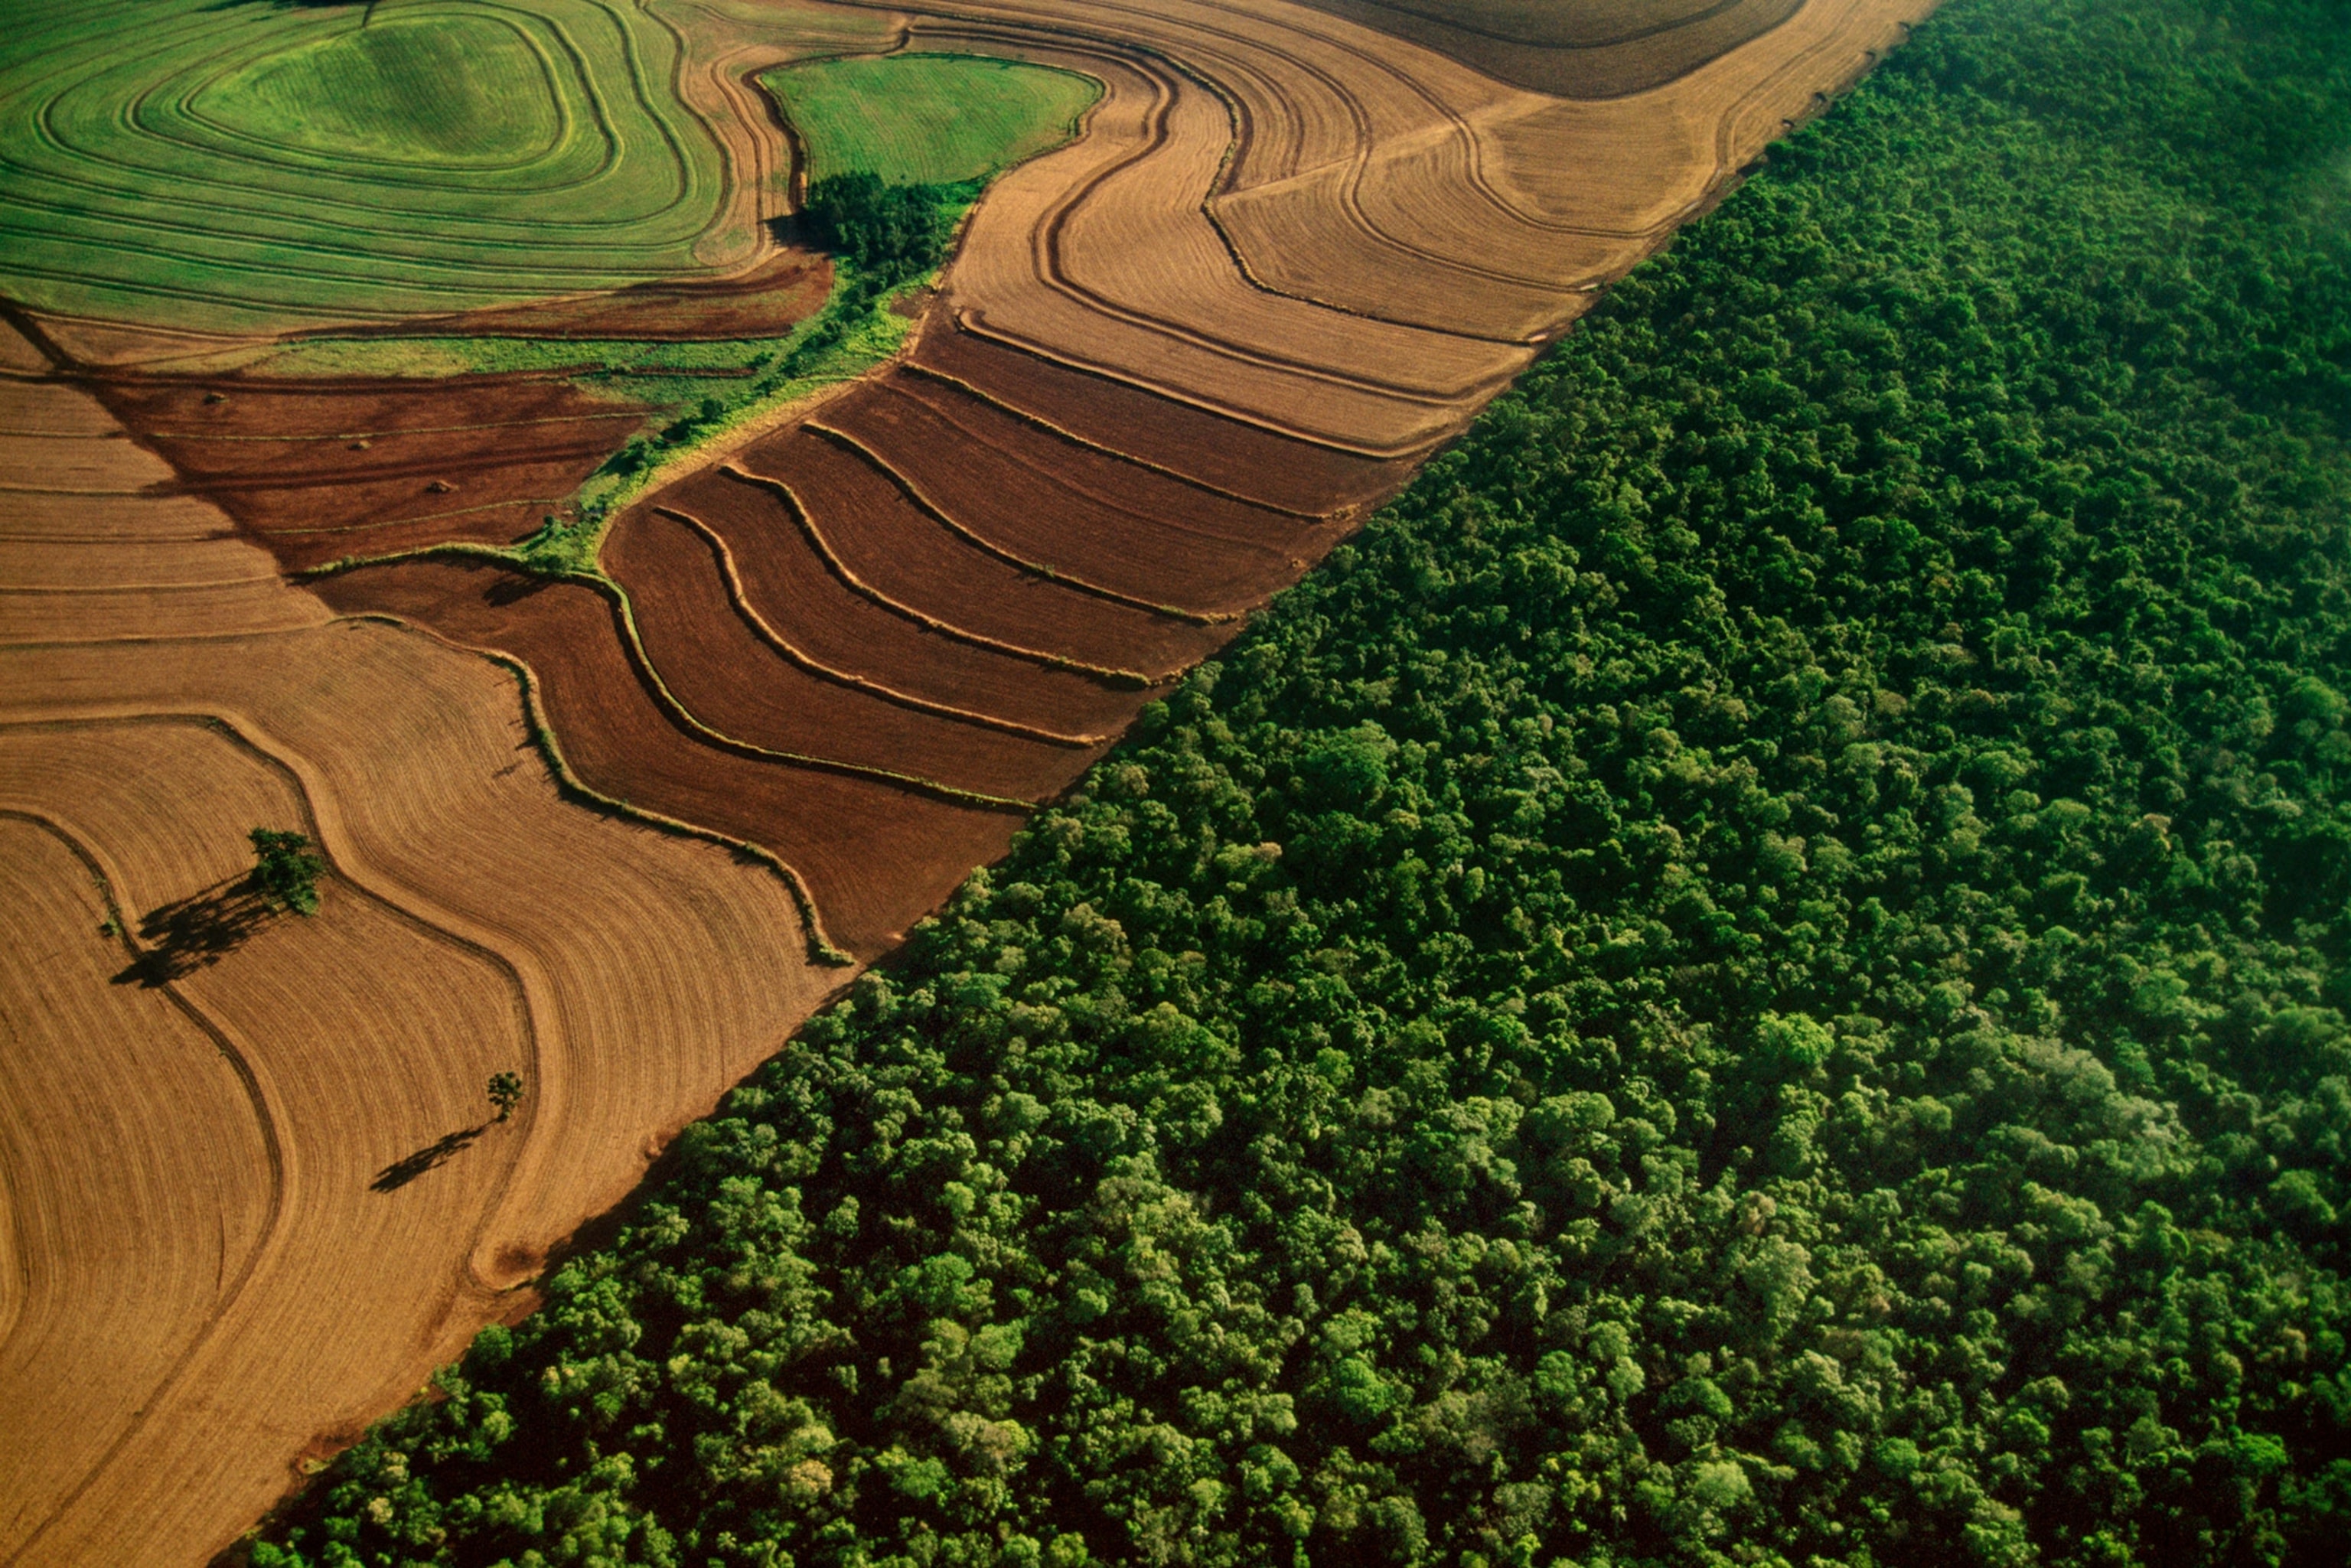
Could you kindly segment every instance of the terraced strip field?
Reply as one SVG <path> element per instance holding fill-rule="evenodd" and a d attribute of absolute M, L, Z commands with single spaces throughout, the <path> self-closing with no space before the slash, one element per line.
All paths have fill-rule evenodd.
<path fill-rule="evenodd" d="M 491 1318 L 521 1311 L 546 1251 L 632 1186 L 658 1137 L 695 1114 L 813 1008 L 838 972 L 810 967 L 792 890 L 773 870 L 714 843 L 587 811 L 563 800 L 538 751 L 515 674 L 408 630 L 334 619 L 204 503 L 163 493 L 171 477 L 85 394 L 26 373 L 38 358 L 11 338 L 0 394 L 0 870 L 9 893 L 0 997 L 0 1559 L 17 1563 L 204 1562 L 286 1489 L 298 1458 L 331 1452 Z M 271 917 L 241 884 L 255 825 L 306 831 L 331 862 L 317 918 Z M 516 1122 L 488 1127 L 481 1084 L 493 1071 L 521 1071 L 528 1092 Z"/>
<path fill-rule="evenodd" d="M 1659 86 L 1758 38 L 1798 12 L 1804 0 L 1306 0 L 1306 4 L 1454 57 L 1504 82 L 1567 99 L 1621 97 Z"/>
<path fill-rule="evenodd" d="M 340 610 L 392 615 L 538 670 L 572 763 L 602 792 L 766 846 L 802 868 L 837 940 L 859 958 L 878 956 L 1008 831 L 1012 810 L 1063 789 L 1163 683 L 1215 649 L 1248 612 L 1292 581 L 1589 300 L 1568 279 L 1620 272 L 1734 175 L 1782 121 L 1859 70 L 1903 23 L 1896 5 L 1815 0 L 1729 56 L 1681 64 L 1663 85 L 1602 106 L 1537 96 L 1309 8 L 1155 0 L 1077 29 L 1053 5 L 1006 0 L 1003 24 L 915 21 L 908 56 L 798 67 L 779 74 L 878 93 L 862 120 L 845 96 L 818 122 L 865 161 L 903 155 L 862 138 L 904 71 L 990 54 L 1047 61 L 1102 84 L 1081 138 L 1013 169 L 980 206 L 928 323 L 900 363 L 652 497 L 612 527 L 602 560 L 610 587 L 540 587 L 484 564 L 411 561 L 350 571 L 320 590 Z M 1637 128 L 1624 180 L 1570 187 L 1531 152 L 1534 126 L 1588 110 Z M 354 552 L 253 523 L 287 566 L 306 567 Z M 1250 267 L 1253 242 L 1316 274 L 1308 287 L 1277 292 Z M 407 543 L 490 537 L 431 524 L 385 536 Z M 1386 314 L 1330 303 L 1353 282 L 1380 291 Z M 1420 204 L 1381 227 L 1373 195 L 1400 190 Z M 1642 179 L 1667 194 L 1627 218 L 1625 192 Z M 1541 306 L 1541 319 L 1490 332 L 1490 314 Z M 1445 321 L 1408 321 L 1414 298 L 1447 302 Z M 1454 256 L 1473 235 L 1487 247 L 1476 277 Z M 257 514 L 232 484 L 217 492 L 244 517 Z M 1577 204 L 1566 224 L 1528 193 Z M 1541 252 L 1552 272 L 1499 267 Z M 1290 225 L 1317 243 L 1276 244 Z"/>
<path fill-rule="evenodd" d="M 390 319 L 745 269 L 773 247 L 759 220 L 783 209 L 770 122 L 740 76 L 810 50 L 882 42 L 887 21 L 802 11 L 722 14 L 675 0 L 663 8 L 609 0 L 536 0 L 484 6 L 421 0 L 302 7 L 187 0 L 99 0 L 18 20 L 0 47 L 0 288 L 40 309 L 206 331 L 270 331 L 312 320 Z"/>

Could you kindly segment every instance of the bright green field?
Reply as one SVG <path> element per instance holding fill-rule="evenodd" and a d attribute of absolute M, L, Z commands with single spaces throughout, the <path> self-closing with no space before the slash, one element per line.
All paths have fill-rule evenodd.
<path fill-rule="evenodd" d="M 373 5 L 281 5 L 260 0 L 78 0 L 74 5 L 18 6 L 0 43 L 0 291 L 43 308 L 190 327 L 245 330 L 435 312 L 705 272 L 734 260 L 753 236 L 720 232 L 727 191 L 722 148 L 674 93 L 681 44 L 650 0 L 378 0 Z"/>
<path fill-rule="evenodd" d="M 948 183 L 980 178 L 1065 141 L 1099 94 L 1098 85 L 1071 72 L 981 57 L 935 53 L 820 61 L 773 71 L 762 78 L 804 140 L 811 181 L 843 172 L 870 172 L 890 183 Z"/>

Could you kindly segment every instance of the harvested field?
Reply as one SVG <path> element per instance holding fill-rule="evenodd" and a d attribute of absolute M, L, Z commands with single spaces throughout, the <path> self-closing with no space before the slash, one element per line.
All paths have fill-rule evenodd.
<path fill-rule="evenodd" d="M 1196 79 L 1151 59 L 1102 55 L 1083 61 L 1107 86 L 1081 140 L 1008 172 L 975 213 L 947 295 L 958 321 L 1285 434 L 1377 458 L 1421 452 L 1459 423 L 1459 412 L 1491 397 L 1525 361 L 1522 351 L 1449 333 L 1333 312 L 1311 301 L 1263 291 L 1234 267 L 1227 243 L 1202 204 L 1223 170 L 1232 127 L 1226 103 Z"/>
<path fill-rule="evenodd" d="M 1466 110 L 1459 124 L 1363 148 L 1353 160 L 1266 177 L 1217 196 L 1213 210 L 1253 274 L 1268 285 L 1350 310 L 1532 343 L 1551 337 L 1582 308 L 1562 312 L 1561 294 L 1612 281 L 1663 242 L 1672 228 L 1706 209 L 1768 144 L 1863 72 L 1928 6 L 1873 0 L 1814 0 L 1761 40 L 1645 93 L 1594 103 L 1528 98 Z"/>
<path fill-rule="evenodd" d="M 272 918 L 241 884 L 244 828 L 256 822 L 311 828 L 291 779 L 201 724 L 129 723 L 0 733 L 0 809 L 35 814 L 99 868 L 137 943 L 100 940 L 95 920 L 68 929 L 108 952 L 114 990 L 160 989 L 204 1027 L 214 1064 L 232 1067 L 246 1091 L 226 1115 L 204 1117 L 165 1145 L 204 1186 L 268 1175 L 266 1223 L 218 1260 L 207 1290 L 182 1288 L 199 1332 L 169 1335 L 172 1357 L 151 1368 L 122 1402 L 143 1412 L 185 1390 L 204 1403 L 224 1375 L 269 1344 L 335 1345 L 345 1367 L 381 1369 L 338 1390 L 340 1425 L 406 1391 L 384 1379 L 420 1336 L 432 1336 L 463 1282 L 449 1278 L 432 1294 L 403 1291 L 406 1278 L 478 1227 L 524 1139 L 523 1128 L 473 1155 L 464 1178 L 377 1188 L 381 1170 L 483 1120 L 479 1082 L 492 1071 L 535 1066 L 527 1009 L 514 977 L 492 957 L 390 905 L 329 882 L 317 919 Z M 199 1419 L 120 1422 L 105 1448 L 141 1442 L 148 1473 L 103 1489 L 109 1507 L 151 1510 L 175 1522 L 205 1505 L 172 1494 L 214 1441 Z M 213 1237 L 219 1222 L 180 1201 L 134 1218 L 126 1239 L 176 1221 Z M 79 1103 L 101 1104 L 144 1090 L 134 1035 L 132 1060 Z M 308 1376 L 280 1364 L 243 1370 L 267 1390 Z M 73 1373 L 43 1356 L 26 1370 L 28 1380 Z M 64 1476 L 78 1482 L 99 1456 L 85 1454 Z M 301 1049 L 283 1050 L 290 1020 L 300 1020 Z M 298 1446 L 313 1431 L 279 1429 L 280 1443 Z M 248 1453 L 242 1462 L 266 1474 L 267 1460 Z"/>
<path fill-rule="evenodd" d="M 590 588 L 519 580 L 500 569 L 467 563 L 421 561 L 363 570 L 322 582 L 320 595 L 340 611 L 396 616 L 458 643 L 504 654 L 529 667 L 568 764 L 591 790 L 772 849 L 802 874 L 834 940 L 862 958 L 878 956 L 978 863 L 1000 855 L 1020 818 L 1018 811 L 960 803 L 845 772 L 741 754 L 705 743 L 660 704 L 625 654 L 611 606 Z"/>
<path fill-rule="evenodd" d="M 21 1541 L 25 1521 L 44 1519 L 97 1467 L 202 1333 L 273 1222 L 280 1196 L 267 1130 L 233 1065 L 193 1006 L 160 989 L 110 983 L 126 966 L 120 946 L 99 934 L 110 913 L 77 842 L 44 821 L 1 807 L 0 913 L 0 1184 L 8 1200 L 0 1218 L 0 1380 L 11 1416 L 0 1427 L 0 1473 L 7 1479 L 0 1541 Z M 66 1107 L 103 1107 L 110 1125 L 101 1139 Z"/>
<path fill-rule="evenodd" d="M 515 676 L 413 631 L 340 622 L 198 500 L 150 494 L 164 465 L 123 440 L 95 442 L 116 464 L 98 496 L 42 497 L 38 470 L 0 470 L 0 538 L 11 586 L 66 581 L 101 592 L 66 597 L 34 645 L 0 646 L 0 821 L 9 941 L 0 988 L 0 1404 L 20 1418 L 0 1426 L 0 1557 L 24 1563 L 204 1562 L 296 1479 L 295 1460 L 329 1451 L 412 1390 L 484 1322 L 528 1305 L 515 1291 L 572 1228 L 629 1190 L 653 1148 L 778 1042 L 839 976 L 810 966 L 790 886 L 716 845 L 566 804 L 532 744 Z M 315 920 L 262 916 L 238 888 L 253 825 L 305 830 L 332 862 Z M 291 630 L 242 633 L 213 605 L 152 591 L 180 556 L 246 576 L 240 593 Z M 0 382 L 0 426 L 94 434 L 105 416 L 88 397 L 60 385 Z M 510 1068 L 528 1079 L 520 1118 L 484 1131 L 483 1077 Z M 101 935 L 110 895 L 128 936 Z"/>

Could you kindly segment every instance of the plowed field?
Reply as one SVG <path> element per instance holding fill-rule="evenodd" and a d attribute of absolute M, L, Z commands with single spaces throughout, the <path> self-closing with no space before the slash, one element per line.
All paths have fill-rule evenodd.
<path fill-rule="evenodd" d="M 120 375 L 96 383 L 107 403 L 196 491 L 220 507 L 288 569 L 458 539 L 504 544 L 537 528 L 645 416 L 642 406 L 590 398 L 562 379 L 524 375 L 379 380 L 160 377 Z"/>
<path fill-rule="evenodd" d="M 345 1442 L 489 1318 L 516 1311 L 544 1253 L 635 1181 L 650 1146 L 771 1049 L 834 980 L 810 966 L 790 886 L 723 848 L 566 804 L 533 747 L 514 676 L 412 632 L 331 619 L 204 504 L 152 492 L 171 476 L 78 392 L 0 381 L 0 429 L 71 442 L 73 494 L 51 493 L 22 446 L 0 475 L 7 594 L 0 610 L 0 877 L 7 881 L 5 958 L 0 958 L 0 1558 L 25 1563 L 204 1562 L 296 1479 L 295 1461 Z M 241 886 L 252 826 L 307 831 L 331 862 L 317 918 L 271 917 Z M 483 1079 L 517 1070 L 529 1087 L 517 1121 L 487 1127 Z M 189 576 L 234 580 L 198 595 L 179 591 Z"/>
<path fill-rule="evenodd" d="M 461 644 L 508 655 L 535 673 L 548 718 L 572 768 L 590 789 L 773 849 L 804 875 L 832 938 L 861 956 L 874 956 L 946 895 L 970 868 L 1001 853 L 1019 819 L 1018 810 L 955 800 L 940 790 L 870 777 L 841 764 L 821 765 L 765 754 L 693 728 L 626 654 L 613 630 L 614 608 L 592 590 L 567 583 L 538 583 L 479 564 L 420 561 L 359 571 L 321 584 L 322 597 L 344 611 L 399 616 Z"/>

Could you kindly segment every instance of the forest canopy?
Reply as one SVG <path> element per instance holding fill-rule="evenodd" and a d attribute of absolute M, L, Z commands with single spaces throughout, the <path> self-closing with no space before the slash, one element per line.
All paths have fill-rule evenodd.
<path fill-rule="evenodd" d="M 2339 1564 L 2351 1522 L 2351 27 L 2330 0 L 1955 0 L 1857 91 L 1610 298 L 1353 542 L 1162 704 L 1080 789 L 684 1141 L 669 1175 L 606 1244 L 563 1265 L 537 1316 L 484 1334 L 432 1399 L 384 1423 L 255 1546 L 262 1568 L 293 1564 Z"/>

